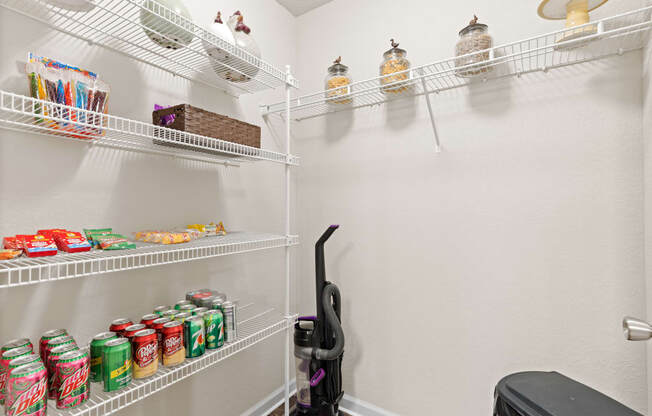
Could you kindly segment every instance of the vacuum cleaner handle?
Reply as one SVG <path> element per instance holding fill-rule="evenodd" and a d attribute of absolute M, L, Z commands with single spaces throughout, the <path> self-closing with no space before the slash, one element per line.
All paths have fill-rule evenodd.
<path fill-rule="evenodd" d="M 322 304 L 328 326 L 333 330 L 335 338 L 335 344 L 332 349 L 313 348 L 312 352 L 312 356 L 318 360 L 331 361 L 337 359 L 343 352 L 345 342 L 344 335 L 338 315 L 333 306 L 333 302 L 337 305 L 341 304 L 340 292 L 337 286 L 331 283 L 330 283 L 323 289 Z"/>

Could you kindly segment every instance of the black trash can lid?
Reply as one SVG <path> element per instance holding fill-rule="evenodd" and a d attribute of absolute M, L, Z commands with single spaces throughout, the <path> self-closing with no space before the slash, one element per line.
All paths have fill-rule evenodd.
<path fill-rule="evenodd" d="M 510 375 L 502 379 L 498 384 L 495 391 L 495 398 L 497 402 L 504 402 L 523 416 L 644 416 L 601 393 L 589 387 L 556 372 L 524 372 Z"/>

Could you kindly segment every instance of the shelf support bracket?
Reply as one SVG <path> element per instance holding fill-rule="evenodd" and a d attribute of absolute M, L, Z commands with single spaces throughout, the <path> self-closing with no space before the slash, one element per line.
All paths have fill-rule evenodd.
<path fill-rule="evenodd" d="M 435 141 L 435 151 L 439 154 L 441 151 L 441 146 L 438 133 L 435 119 L 430 98 L 431 93 L 427 92 L 428 91 L 426 87 L 425 78 L 422 77 L 421 80 L 423 89 L 425 94 L 424 95 L 426 102 L 434 135 Z"/>

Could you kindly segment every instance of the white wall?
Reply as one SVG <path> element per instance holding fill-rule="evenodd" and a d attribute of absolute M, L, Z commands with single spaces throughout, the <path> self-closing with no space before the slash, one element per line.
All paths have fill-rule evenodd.
<path fill-rule="evenodd" d="M 34 232 L 41 228 L 62 227 L 77 230 L 87 227 L 109 226 L 128 234 L 139 229 L 172 227 L 198 221 L 223 220 L 228 228 L 283 233 L 283 166 L 268 163 L 246 164 L 239 168 L 231 168 L 100 148 L 89 149 L 82 145 L 53 138 L 0 130 L 0 236 Z M 261 302 L 283 308 L 283 249 L 269 251 L 25 287 L 0 290 L 0 342 L 19 336 L 28 336 L 35 342 L 43 331 L 55 327 L 66 327 L 81 343 L 105 329 L 112 319 L 122 316 L 138 319 L 155 305 L 175 303 L 189 288 L 215 287 L 241 299 Z M 18 72 L 19 61 L 30 51 L 98 72 L 112 87 L 111 114 L 149 122 L 154 103 L 170 105 L 188 103 L 262 125 L 257 104 L 282 99 L 283 91 L 277 91 L 234 99 L 197 83 L 191 83 L 102 48 L 95 47 L 37 24 L 31 20 L 0 8 L 0 88 L 27 95 L 26 77 Z M 190 378 L 121 412 L 125 415 L 239 414 L 282 384 L 282 336 L 275 337 L 195 377 Z M 240 8 L 260 45 L 264 58 L 280 66 L 295 63 L 295 20 L 283 7 L 273 2 L 262 3 L 256 0 L 224 0 L 219 5 L 226 15 Z M 217 11 L 216 3 L 197 0 L 186 0 L 195 21 L 208 26 Z M 263 147 L 283 151 L 264 127 Z"/>
<path fill-rule="evenodd" d="M 646 266 L 645 271 L 646 281 L 647 319 L 652 319 L 652 253 L 649 248 L 652 246 L 652 87 L 652 43 L 649 43 L 650 36 L 648 36 L 648 44 L 643 53 L 643 79 L 642 83 L 643 99 L 643 132 L 644 150 L 643 154 L 644 160 L 645 218 L 645 260 Z M 649 358 L 652 353 L 652 343 L 647 343 L 647 379 L 648 387 L 652 385 L 652 360 Z M 652 389 L 648 388 L 648 405 L 652 399 Z M 652 4 L 652 1 L 645 0 L 646 5 Z"/>
<path fill-rule="evenodd" d="M 643 195 L 641 53 L 632 53 L 623 57 L 456 90 L 432 97 L 444 152 L 436 155 L 424 98 L 299 123 L 296 135 L 297 151 L 302 157 L 298 202 L 302 240 L 300 263 L 300 312 L 313 310 L 313 251 L 310 244 L 331 222 L 343 225 L 327 245 L 327 275 L 341 288 L 346 339 L 345 390 L 351 395 L 400 414 L 490 415 L 494 385 L 505 375 L 523 370 L 556 370 L 592 386 L 645 414 L 647 407 L 645 345 L 624 342 L 619 324 L 624 314 L 644 314 Z M 476 12 L 499 44 L 558 29 L 562 22 L 543 21 L 536 14 L 536 2 L 479 0 L 459 2 L 441 1 L 337 0 L 298 18 L 298 74 L 304 92 L 322 89 L 327 66 L 339 54 L 357 81 L 375 76 L 390 36 L 398 39 L 415 66 L 451 56 L 458 32 Z M 601 17 L 640 6 L 640 0 L 609 2 L 593 15 Z"/>

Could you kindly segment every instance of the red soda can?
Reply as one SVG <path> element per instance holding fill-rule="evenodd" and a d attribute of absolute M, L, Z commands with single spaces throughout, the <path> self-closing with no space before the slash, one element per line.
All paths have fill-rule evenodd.
<path fill-rule="evenodd" d="M 147 314 L 142 317 L 142 318 L 140 323 L 146 325 L 147 328 L 151 328 L 152 326 L 153 321 L 159 318 L 160 318 L 160 316 L 156 314 Z"/>
<path fill-rule="evenodd" d="M 146 329 L 139 331 L 134 335 L 132 343 L 133 371 L 133 379 L 140 379 L 148 377 L 154 374 L 158 368 L 158 341 L 156 331 L 153 329 Z"/>
<path fill-rule="evenodd" d="M 0 405 L 5 404 L 5 395 L 7 387 L 9 363 L 13 360 L 20 357 L 31 355 L 33 354 L 32 350 L 27 346 L 25 347 L 20 347 L 11 349 L 1 353 L 0 358 Z"/>
<path fill-rule="evenodd" d="M 67 409 L 74 408 L 84 403 L 89 399 L 90 393 L 90 358 L 88 352 L 76 350 L 66 353 L 59 357 L 56 367 L 57 378 L 56 405 L 58 409 Z"/>
<path fill-rule="evenodd" d="M 27 415 L 34 416 L 45 416 L 47 411 L 47 371 L 41 362 L 34 362 L 13 369 L 7 384 L 7 397 L 5 409 L 5 416 L 11 416 Z"/>
<path fill-rule="evenodd" d="M 67 335 L 68 334 L 66 329 L 51 329 L 42 334 L 39 343 L 39 352 L 41 359 L 45 363 L 44 351 L 49 341 L 52 339 Z"/>
<path fill-rule="evenodd" d="M 146 329 L 146 326 L 143 324 L 134 324 L 129 326 L 124 330 L 123 335 L 125 337 L 132 341 L 135 334 L 140 331 Z"/>
<path fill-rule="evenodd" d="M 46 345 L 44 350 L 42 359 L 43 363 L 47 366 L 48 358 L 50 351 L 58 346 L 72 344 L 76 345 L 75 341 L 70 335 L 61 336 L 56 338 L 50 339 Z"/>
<path fill-rule="evenodd" d="M 5 352 L 6 351 L 17 348 L 22 347 L 28 347 L 33 350 L 33 346 L 31 342 L 28 338 L 23 338 L 19 339 L 15 339 L 10 341 L 6 343 L 1 347 L 0 348 L 0 354 Z"/>
<path fill-rule="evenodd" d="M 162 330 L 163 336 L 163 366 L 173 366 L 182 363 L 185 359 L 185 353 L 183 332 L 184 328 L 183 324 L 178 321 L 170 321 L 172 322 L 165 323 Z"/>
<path fill-rule="evenodd" d="M 171 322 L 171 319 L 166 317 L 162 317 L 153 321 L 151 328 L 155 330 L 157 334 L 158 352 L 159 362 L 162 362 L 163 355 L 163 325 L 166 323 Z"/>
<path fill-rule="evenodd" d="M 114 332 L 119 336 L 125 336 L 123 335 L 125 328 L 126 328 L 134 323 L 130 320 L 125 318 L 121 318 L 114 320 L 111 324 L 108 331 Z"/>
<path fill-rule="evenodd" d="M 48 373 L 48 398 L 54 400 L 56 396 L 59 385 L 58 386 L 57 364 L 61 357 L 62 356 L 72 351 L 78 350 L 78 347 L 74 344 L 64 344 L 56 347 L 49 351 L 48 360 L 45 364 L 46 369 Z"/>

